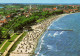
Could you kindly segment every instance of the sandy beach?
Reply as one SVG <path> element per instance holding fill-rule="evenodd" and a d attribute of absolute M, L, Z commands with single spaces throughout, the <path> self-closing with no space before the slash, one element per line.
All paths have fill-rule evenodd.
<path fill-rule="evenodd" d="M 51 23 L 52 22 L 57 19 L 66 15 L 69 15 L 67 14 L 63 14 L 59 15 L 53 16 L 48 19 L 47 19 L 40 23 L 32 26 L 33 31 L 28 32 L 27 34 L 18 45 L 15 50 L 11 52 L 9 56 L 32 56 L 33 55 L 38 43 L 38 41 L 40 37 L 44 32 L 45 30 Z"/>

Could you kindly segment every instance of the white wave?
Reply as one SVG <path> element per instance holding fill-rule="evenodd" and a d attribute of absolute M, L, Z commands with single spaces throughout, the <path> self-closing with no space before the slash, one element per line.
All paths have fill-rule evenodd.
<path fill-rule="evenodd" d="M 50 25 L 49 27 L 46 29 L 50 29 Z"/>
<path fill-rule="evenodd" d="M 60 35 L 64 33 L 64 32 L 63 30 L 60 34 Z"/>
<path fill-rule="evenodd" d="M 54 33 L 53 35 L 55 38 L 58 34 L 59 35 L 58 31 Z"/>
<path fill-rule="evenodd" d="M 64 33 L 64 31 L 60 32 L 60 34 L 58 31 L 54 33 L 53 36 L 56 37 L 58 35 L 60 35 Z"/>
<path fill-rule="evenodd" d="M 47 30 L 41 39 L 40 49 L 39 50 L 35 56 L 38 56 L 41 50 L 43 42 L 44 42 L 44 39 L 43 41 L 45 34 L 46 36 Z"/>
<path fill-rule="evenodd" d="M 51 36 L 50 32 L 48 35 L 49 36 Z"/>
<path fill-rule="evenodd" d="M 63 29 L 59 27 L 58 27 L 56 28 Z"/>
<path fill-rule="evenodd" d="M 46 29 L 51 29 L 49 28 L 53 25 L 51 23 L 50 26 Z"/>
<path fill-rule="evenodd" d="M 47 45 L 47 46 L 50 51 L 53 47 L 51 45 Z"/>
<path fill-rule="evenodd" d="M 41 43 L 44 44 L 46 43 Z"/>
<path fill-rule="evenodd" d="M 47 44 L 48 50 L 52 50 L 56 52 L 60 51 L 62 50 L 58 50 L 56 46 L 56 48 L 52 47 L 54 46 L 48 45 Z"/>

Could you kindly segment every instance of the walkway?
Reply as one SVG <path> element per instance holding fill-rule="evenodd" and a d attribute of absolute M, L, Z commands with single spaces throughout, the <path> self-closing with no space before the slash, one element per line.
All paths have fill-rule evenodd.
<path fill-rule="evenodd" d="M 1 47 L 0 50 L 1 50 L 6 43 L 7 43 L 8 39 L 7 39 Z M 11 36 L 12 37 L 14 34 L 11 35 Z"/>
<path fill-rule="evenodd" d="M 2 56 L 6 56 L 6 55 L 15 42 L 16 42 L 23 33 L 22 33 L 11 43 L 2 55 Z"/>

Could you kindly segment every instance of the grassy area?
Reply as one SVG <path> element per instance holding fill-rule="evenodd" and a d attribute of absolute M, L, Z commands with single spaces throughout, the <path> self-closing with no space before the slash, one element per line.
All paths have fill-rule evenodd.
<path fill-rule="evenodd" d="M 11 38 L 10 40 L 9 38 L 9 41 L 13 41 L 18 35 L 14 34 Z"/>
<path fill-rule="evenodd" d="M 7 42 L 0 51 L 1 52 L 3 53 L 7 48 L 9 46 L 10 42 Z"/>
<path fill-rule="evenodd" d="M 17 46 L 23 38 L 27 33 L 28 32 L 24 32 L 21 37 L 17 40 L 9 51 L 9 53 L 6 55 L 8 56 L 10 52 L 11 52 L 14 51 Z"/>
<path fill-rule="evenodd" d="M 0 49 L 1 47 L 4 43 L 6 40 L 6 38 L 0 45 Z"/>
<path fill-rule="evenodd" d="M 1 52 L 3 53 L 11 43 L 18 35 L 14 34 L 11 38 L 11 39 L 8 40 L 8 41 L 3 47 L 0 51 Z"/>
<path fill-rule="evenodd" d="M 28 32 L 24 32 L 22 35 L 16 42 L 10 50 L 11 51 L 15 50 L 15 49 L 20 42 L 26 34 Z"/>
<path fill-rule="evenodd" d="M 35 22 L 39 23 L 44 20 L 46 19 L 44 19 L 43 18 L 38 20 Z"/>
<path fill-rule="evenodd" d="M 7 39 L 5 39 L 5 41 L 4 39 L 0 45 L 0 49 L 1 47 L 5 42 Z M 11 33 L 10 37 L 12 35 Z M 6 37 L 5 36 L 5 38 L 6 38 Z"/>

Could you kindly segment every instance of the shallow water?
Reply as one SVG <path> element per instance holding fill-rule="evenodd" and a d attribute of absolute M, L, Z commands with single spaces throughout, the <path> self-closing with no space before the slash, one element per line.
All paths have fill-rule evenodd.
<path fill-rule="evenodd" d="M 52 23 L 47 29 L 63 30 L 70 30 L 70 29 L 74 31 L 48 31 L 46 30 L 43 35 L 42 35 L 40 39 L 37 47 L 35 53 L 37 55 L 32 55 L 35 56 L 80 56 L 80 13 L 74 13 L 76 14 L 71 14 L 63 17 L 53 22 Z"/>

